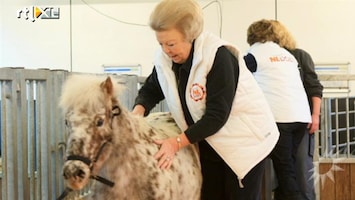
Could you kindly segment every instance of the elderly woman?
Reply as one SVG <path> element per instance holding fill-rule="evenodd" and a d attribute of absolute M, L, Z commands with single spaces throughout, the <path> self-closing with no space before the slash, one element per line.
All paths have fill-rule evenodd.
<path fill-rule="evenodd" d="M 165 99 L 176 122 L 182 131 L 178 137 L 155 141 L 161 148 L 154 156 L 158 161 L 158 166 L 164 169 L 169 169 L 173 164 L 175 154 L 181 149 L 188 145 L 198 143 L 200 151 L 200 160 L 203 174 L 202 199 L 215 199 L 231 200 L 242 199 L 255 200 L 261 198 L 262 179 L 264 172 L 264 159 L 272 151 L 279 137 L 279 133 L 273 119 L 271 111 L 260 89 L 251 74 L 246 67 L 242 56 L 236 47 L 207 32 L 203 32 L 203 14 L 201 8 L 195 0 L 164 0 L 157 5 L 150 18 L 150 26 L 155 32 L 157 40 L 161 47 L 157 52 L 152 73 L 148 76 L 136 99 L 135 106 L 132 112 L 141 115 L 147 115 L 152 108 L 160 101 Z"/>

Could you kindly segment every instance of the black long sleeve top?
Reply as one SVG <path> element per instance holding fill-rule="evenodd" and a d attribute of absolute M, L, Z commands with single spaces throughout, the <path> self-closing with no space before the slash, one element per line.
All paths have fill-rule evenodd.
<path fill-rule="evenodd" d="M 322 98 L 323 92 L 323 87 L 319 80 L 317 75 L 315 71 L 315 66 L 313 61 L 309 53 L 301 49 L 295 49 L 293 50 L 287 50 L 295 57 L 298 62 L 299 68 L 301 75 L 302 80 L 308 97 L 310 98 L 313 97 L 318 97 Z"/>

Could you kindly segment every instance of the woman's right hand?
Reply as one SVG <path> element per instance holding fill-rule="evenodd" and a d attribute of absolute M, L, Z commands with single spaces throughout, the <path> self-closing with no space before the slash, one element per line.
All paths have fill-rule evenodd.
<path fill-rule="evenodd" d="M 132 114 L 137 115 L 144 116 L 145 110 L 145 109 L 141 104 L 140 106 L 139 104 L 135 106 L 132 112 Z"/>

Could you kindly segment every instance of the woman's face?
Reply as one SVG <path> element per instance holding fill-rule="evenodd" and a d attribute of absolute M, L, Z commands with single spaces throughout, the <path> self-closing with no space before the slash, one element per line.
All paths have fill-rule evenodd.
<path fill-rule="evenodd" d="M 192 43 L 186 40 L 183 34 L 176 29 L 168 29 L 170 30 L 160 31 L 156 31 L 156 37 L 164 52 L 176 63 L 181 64 L 185 63 L 189 56 L 192 47 Z"/>

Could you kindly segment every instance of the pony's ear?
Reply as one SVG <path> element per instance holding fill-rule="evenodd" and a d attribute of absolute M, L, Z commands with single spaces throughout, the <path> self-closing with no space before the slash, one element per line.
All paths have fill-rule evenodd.
<path fill-rule="evenodd" d="M 101 87 L 106 91 L 108 95 L 113 96 L 114 91 L 113 86 L 112 80 L 110 76 L 108 76 L 105 81 L 101 84 Z"/>

